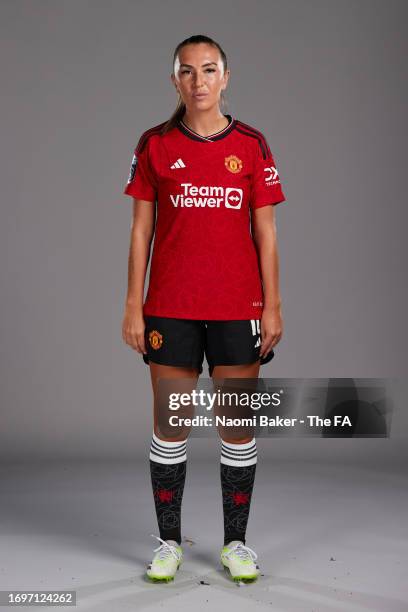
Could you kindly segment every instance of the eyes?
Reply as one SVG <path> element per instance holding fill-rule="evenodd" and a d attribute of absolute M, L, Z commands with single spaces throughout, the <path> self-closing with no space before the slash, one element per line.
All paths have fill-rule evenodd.
<path fill-rule="evenodd" d="M 180 71 L 182 75 L 183 74 L 189 73 L 192 71 L 189 69 L 183 69 Z M 217 71 L 213 68 L 209 68 L 205 69 L 205 72 L 213 72 Z"/>

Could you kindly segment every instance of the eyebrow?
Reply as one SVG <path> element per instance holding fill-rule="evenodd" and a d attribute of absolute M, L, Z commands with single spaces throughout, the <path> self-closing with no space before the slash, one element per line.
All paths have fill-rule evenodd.
<path fill-rule="evenodd" d="M 202 67 L 214 64 L 215 66 L 219 65 L 215 62 L 208 62 L 204 64 L 203 63 Z M 184 66 L 192 68 L 194 68 L 194 67 L 188 64 L 183 63 L 179 65 L 181 66 L 180 67 Z"/>

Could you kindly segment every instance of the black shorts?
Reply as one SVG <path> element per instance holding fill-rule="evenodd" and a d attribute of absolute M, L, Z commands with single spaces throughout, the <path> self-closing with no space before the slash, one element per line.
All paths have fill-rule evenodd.
<path fill-rule="evenodd" d="M 180 319 L 145 315 L 145 342 L 147 354 L 143 354 L 143 359 L 146 364 L 150 361 L 160 364 L 180 367 L 197 368 L 200 375 L 203 370 L 202 364 L 205 355 L 208 363 L 210 376 L 215 365 L 241 365 L 253 363 L 260 359 L 261 365 L 269 362 L 275 355 L 272 349 L 264 358 L 259 356 L 261 343 L 259 319 L 245 320 L 231 320 L 225 321 Z"/>

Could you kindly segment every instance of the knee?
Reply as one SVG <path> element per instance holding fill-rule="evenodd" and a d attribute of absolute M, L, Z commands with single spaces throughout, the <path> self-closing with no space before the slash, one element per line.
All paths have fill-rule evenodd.
<path fill-rule="evenodd" d="M 179 432 L 176 434 L 172 435 L 168 435 L 164 432 L 160 430 L 156 425 L 153 430 L 156 437 L 163 441 L 168 442 L 185 442 L 188 437 L 189 431 L 183 431 Z"/>

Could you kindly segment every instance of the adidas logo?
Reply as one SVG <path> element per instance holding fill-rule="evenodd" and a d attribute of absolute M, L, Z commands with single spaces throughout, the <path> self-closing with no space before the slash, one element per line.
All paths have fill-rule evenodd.
<path fill-rule="evenodd" d="M 171 165 L 170 169 L 182 168 L 186 167 L 186 166 L 181 158 L 178 158 L 176 162 Z"/>
<path fill-rule="evenodd" d="M 252 335 L 254 336 L 260 334 L 260 323 L 259 319 L 255 320 L 251 320 L 251 325 Z M 261 345 L 261 337 L 259 336 L 254 348 L 256 348 Z"/>

